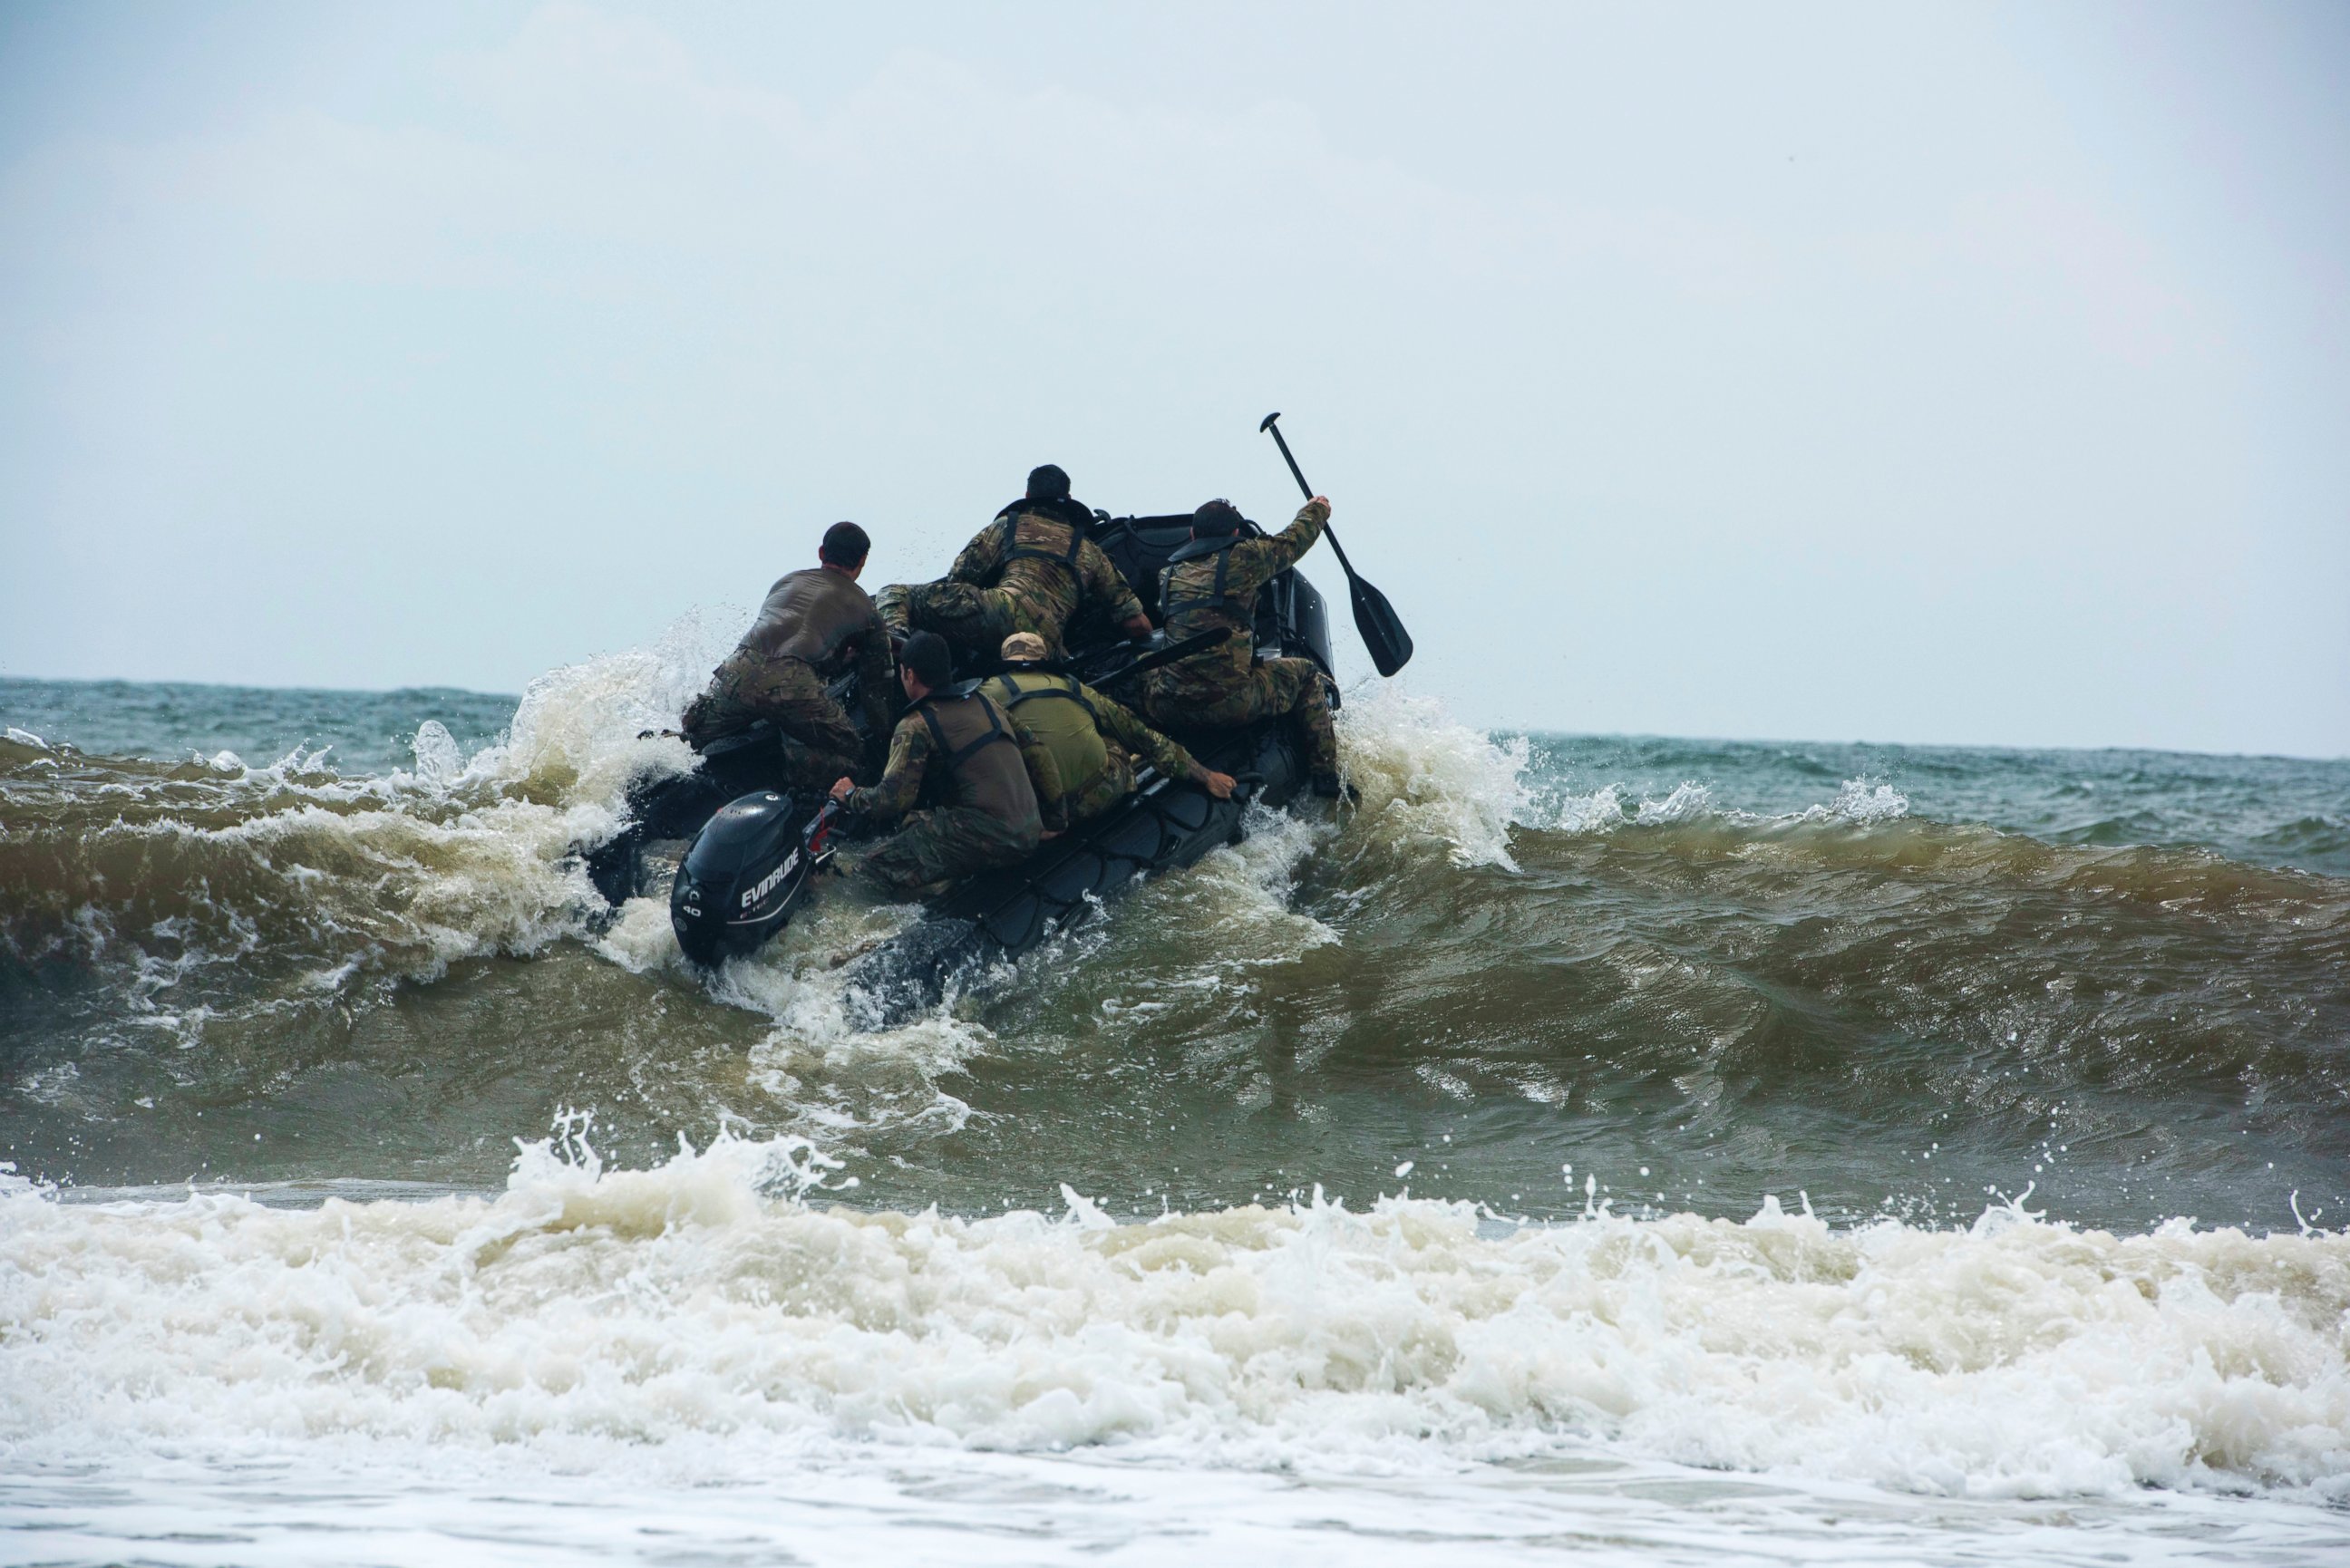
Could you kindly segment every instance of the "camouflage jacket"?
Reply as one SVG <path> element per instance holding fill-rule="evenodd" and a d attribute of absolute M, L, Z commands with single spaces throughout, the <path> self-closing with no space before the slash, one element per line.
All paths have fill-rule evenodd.
<path fill-rule="evenodd" d="M 1097 730 L 1121 744 L 1130 755 L 1147 758 L 1161 776 L 1176 781 L 1189 776 L 1194 759 L 1184 747 L 1150 727 L 1121 703 L 1080 682 L 1078 689 L 1094 706 Z"/>
<path fill-rule="evenodd" d="M 1076 503 L 1016 503 L 973 537 L 957 557 L 949 574 L 950 580 L 1003 589 L 1056 654 L 1074 618 L 1090 608 L 1115 625 L 1143 615 L 1143 609 L 1132 588 L 1105 554 L 1084 533 L 1090 514 Z"/>
<path fill-rule="evenodd" d="M 1193 617 L 1171 616 L 1167 628 L 1170 641 L 1230 621 L 1236 633 L 1218 646 L 1146 675 L 1154 701 L 1187 705 L 1214 700 L 1247 680 L 1255 655 L 1253 631 L 1237 610 L 1231 617 L 1201 616 L 1199 625 L 1182 624 Z M 1233 545 L 1223 566 L 1223 592 L 1227 604 L 1252 607 L 1262 586 L 1296 563 L 1318 539 L 1330 514 L 1326 505 L 1309 501 L 1278 535 L 1244 539 Z M 1203 594 L 1212 585 L 1218 567 L 1217 557 L 1211 556 L 1176 564 L 1167 574 L 1169 589 Z"/>

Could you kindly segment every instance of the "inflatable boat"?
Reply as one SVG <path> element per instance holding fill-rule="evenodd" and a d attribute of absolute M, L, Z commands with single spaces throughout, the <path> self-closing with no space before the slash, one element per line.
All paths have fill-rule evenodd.
<path fill-rule="evenodd" d="M 1182 867 L 1241 836 L 1247 805 L 1285 806 L 1307 783 L 1306 759 L 1290 725 L 1271 720 L 1242 728 L 1171 732 L 1204 763 L 1241 781 L 1232 799 L 1218 801 L 1200 784 L 1142 773 L 1135 794 L 1048 843 L 1023 864 L 977 875 L 927 907 L 926 918 L 854 961 L 847 973 L 861 1024 L 879 1028 L 903 1020 L 1091 914 L 1139 878 Z M 763 786 L 762 761 L 775 758 L 774 736 L 755 730 L 710 748 L 693 773 L 633 789 L 627 829 L 586 857 L 591 879 L 611 903 L 653 892 L 669 865 L 671 919 L 681 950 L 695 963 L 712 964 L 754 951 L 785 926 L 818 886 L 843 825 L 831 803 Z M 1254 638 L 1259 657 L 1306 657 L 1331 671 L 1328 617 L 1322 595 L 1294 568 L 1265 584 L 1255 606 Z M 1089 534 L 1127 577 L 1155 621 L 1159 568 L 1190 536 L 1190 514 L 1115 517 L 1097 514 Z M 1067 668 L 1100 691 L 1139 709 L 1139 666 L 1153 662 L 1151 648 L 1128 644 L 1113 627 L 1074 628 Z M 975 659 L 958 666 L 958 681 L 983 679 L 1001 666 Z"/>

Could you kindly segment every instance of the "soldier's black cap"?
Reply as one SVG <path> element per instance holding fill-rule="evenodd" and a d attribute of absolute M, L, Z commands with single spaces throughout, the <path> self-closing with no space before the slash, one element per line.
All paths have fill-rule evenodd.
<path fill-rule="evenodd" d="M 1218 498 L 1201 504 L 1193 514 L 1192 525 L 1195 534 L 1204 536 L 1220 536 L 1241 533 L 1245 528 L 1245 518 L 1228 500 Z"/>
<path fill-rule="evenodd" d="M 943 639 L 930 631 L 916 631 L 899 650 L 898 661 L 901 667 L 910 670 L 924 686 L 935 691 L 948 684 L 951 677 L 951 659 L 950 648 Z"/>
<path fill-rule="evenodd" d="M 851 568 L 860 566 L 869 554 L 870 541 L 866 531 L 853 522 L 843 521 L 831 525 L 824 535 L 819 552 L 820 561 Z"/>
<path fill-rule="evenodd" d="M 1066 500 L 1071 494 L 1071 481 L 1066 472 L 1057 465 L 1047 463 L 1033 469 L 1027 477 L 1025 498 L 1034 501 Z"/>

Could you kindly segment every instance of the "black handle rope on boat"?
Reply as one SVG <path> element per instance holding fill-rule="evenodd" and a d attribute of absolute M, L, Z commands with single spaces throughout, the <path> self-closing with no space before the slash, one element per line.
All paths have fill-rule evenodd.
<path fill-rule="evenodd" d="M 1043 886 L 1043 879 L 1080 854 L 1102 854 L 1097 846 L 1100 838 L 1138 811 L 1150 809 L 1147 803 L 1180 781 L 1158 773 L 1155 766 L 1146 763 L 1134 772 L 1134 790 L 1102 817 L 1087 824 L 1087 836 L 1079 839 L 1068 831 L 1044 844 L 1037 857 L 1023 871 L 1015 887 L 979 919 L 983 921 L 1001 914 L 1022 896 L 1034 896 L 1043 902 L 1059 903 Z M 1249 793 L 1263 787 L 1265 781 L 1260 773 L 1251 772 L 1236 775 L 1232 799 L 1245 805 Z"/>
<path fill-rule="evenodd" d="M 1414 650 L 1412 640 L 1383 593 L 1356 574 L 1334 531 L 1326 523 L 1324 530 L 1349 582 L 1352 605 L 1357 628 L 1381 677 L 1393 677 L 1410 659 Z M 1311 502 L 1315 493 L 1305 479 L 1275 421 L 1282 416 L 1276 411 L 1264 417 L 1259 430 L 1272 434 L 1304 494 Z"/>

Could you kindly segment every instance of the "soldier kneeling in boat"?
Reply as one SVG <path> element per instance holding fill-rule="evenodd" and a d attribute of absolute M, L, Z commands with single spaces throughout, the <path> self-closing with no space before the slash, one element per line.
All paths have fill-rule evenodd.
<path fill-rule="evenodd" d="M 1145 756 L 1163 778 L 1199 781 L 1216 799 L 1229 798 L 1235 784 L 1232 776 L 1202 767 L 1183 747 L 1148 726 L 1120 704 L 1073 677 L 1040 668 L 1047 657 L 1046 643 L 1034 632 L 1017 632 L 1003 639 L 999 652 L 1009 670 L 983 682 L 978 690 L 1010 715 L 1019 718 L 1055 757 L 1071 826 L 1096 816 L 1134 792 L 1134 757 Z"/>
<path fill-rule="evenodd" d="M 843 775 L 829 792 L 850 813 L 883 826 L 905 818 L 903 826 L 865 858 L 861 870 L 889 892 L 906 898 L 936 896 L 963 876 L 1019 862 L 1066 825 L 1063 785 L 1053 754 L 1025 725 L 979 691 L 958 695 L 947 689 L 952 674 L 950 649 L 937 635 L 920 631 L 908 640 L 899 658 L 899 682 L 910 705 L 893 732 L 886 768 L 878 785 L 859 788 Z"/>
<path fill-rule="evenodd" d="M 1260 660 L 1254 658 L 1254 612 L 1260 587 L 1295 564 L 1317 540 L 1330 514 L 1330 502 L 1318 494 L 1307 503 L 1281 535 L 1249 538 L 1246 520 L 1227 500 L 1210 500 L 1194 512 L 1191 541 L 1177 549 L 1161 573 L 1159 598 L 1170 644 L 1220 628 L 1230 633 L 1222 643 L 1146 675 L 1146 709 L 1154 722 L 1166 728 L 1226 728 L 1285 714 L 1297 728 L 1315 794 L 1336 798 L 1341 791 L 1328 679 L 1312 659 L 1288 657 Z"/>
<path fill-rule="evenodd" d="M 888 728 L 890 645 L 873 600 L 857 582 L 870 548 L 868 535 L 854 522 L 831 526 L 822 537 L 816 566 L 789 573 L 773 585 L 753 626 L 682 714 L 680 730 L 698 753 L 765 722 L 774 727 L 781 757 L 759 753 L 762 784 L 816 791 L 843 772 L 868 775 L 867 742 L 848 712 L 827 692 L 827 684 L 853 669 L 858 671 L 858 698 L 869 734 L 877 738 Z"/>
<path fill-rule="evenodd" d="M 1031 471 L 1024 498 L 1007 505 L 962 550 L 944 582 L 886 587 L 878 601 L 881 616 L 895 635 L 930 628 L 971 653 L 992 654 L 1007 634 L 1025 630 L 1044 639 L 1051 658 L 1062 657 L 1068 627 L 1088 610 L 1122 628 L 1135 641 L 1149 638 L 1151 626 L 1129 584 L 1087 534 L 1093 514 L 1070 497 L 1070 478 L 1057 465 L 1046 464 Z"/>

